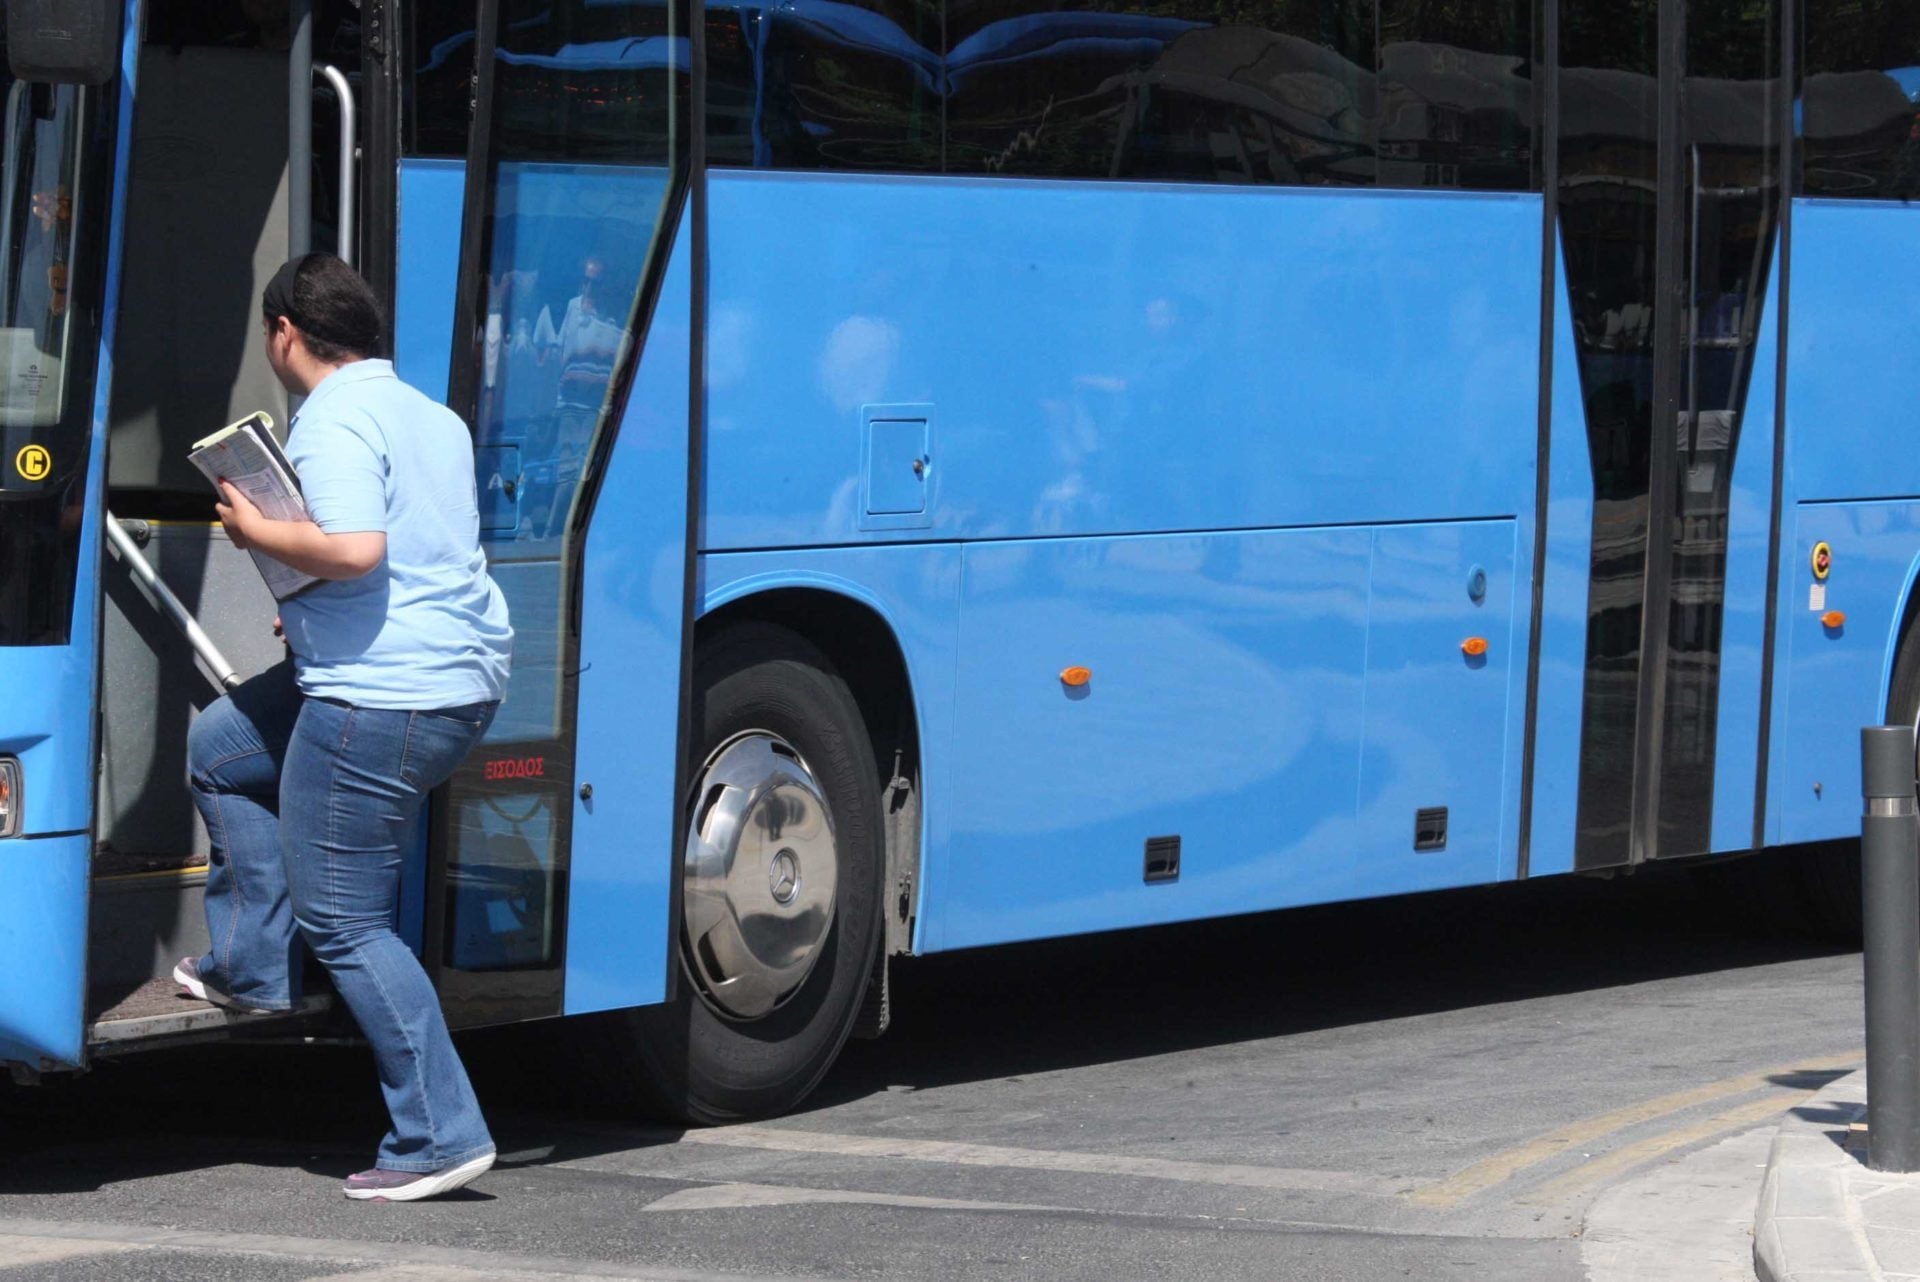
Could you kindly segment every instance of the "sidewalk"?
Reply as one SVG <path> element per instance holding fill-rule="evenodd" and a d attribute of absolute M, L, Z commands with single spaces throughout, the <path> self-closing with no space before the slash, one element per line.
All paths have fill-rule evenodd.
<path fill-rule="evenodd" d="M 1755 1220 L 1754 1263 L 1759 1282 L 1920 1282 L 1920 1174 L 1897 1175 L 1874 1172 L 1865 1165 L 1866 1136 L 1851 1125 L 1866 1122 L 1865 1073 L 1857 1072 L 1833 1082 L 1787 1116 L 1773 1141 Z"/>

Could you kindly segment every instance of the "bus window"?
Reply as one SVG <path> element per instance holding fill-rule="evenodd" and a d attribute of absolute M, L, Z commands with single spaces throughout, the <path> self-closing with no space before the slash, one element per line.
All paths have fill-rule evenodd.
<path fill-rule="evenodd" d="M 1802 164 L 1801 193 L 1812 196 L 1911 200 L 1920 197 L 1920 9 L 1908 0 L 1810 0 L 1803 10 Z"/>
<path fill-rule="evenodd" d="M 89 142 L 99 94 L 85 88 L 20 81 L 0 71 L 0 92 L 4 101 L 4 176 L 0 178 L 0 644 L 63 644 L 68 636 L 78 552 L 77 520 L 89 440 L 95 309 L 83 301 L 93 286 L 87 225 L 104 214 Z"/>
<path fill-rule="evenodd" d="M 0 244 L 6 247 L 0 270 L 0 421 L 7 429 L 48 429 L 59 425 L 67 386 L 62 375 L 72 324 L 67 275 L 75 244 L 74 201 L 82 90 L 71 86 L 37 85 L 16 81 L 7 89 L 5 115 L 5 209 L 0 211 Z M 77 443 L 49 443 L 50 451 L 69 469 L 78 454 Z M 35 481 L 47 478 L 38 467 L 16 467 L 17 479 Z"/>
<path fill-rule="evenodd" d="M 501 0 L 493 40 L 485 173 L 470 174 L 485 208 L 479 237 L 464 248 L 478 268 L 471 323 L 478 343 L 458 356 L 454 408 L 470 414 L 475 437 L 486 549 L 494 579 L 509 602 L 515 629 L 513 678 L 484 745 L 439 795 L 435 836 L 443 878 L 426 936 L 454 1023 L 556 1014 L 562 997 L 562 932 L 568 884 L 579 630 L 571 595 L 586 527 L 584 497 L 622 402 L 623 371 L 631 369 L 648 325 L 646 281 L 659 275 L 673 237 L 674 176 L 685 173 L 689 86 L 685 7 L 653 0 Z"/>
<path fill-rule="evenodd" d="M 1221 21 L 1217 10 L 1198 4 L 1104 4 L 1088 10 L 1009 5 L 1003 0 L 950 0 L 947 16 L 948 172 L 1338 186 L 1378 185 L 1526 190 L 1534 185 L 1531 8 L 1517 0 L 1476 7 L 1471 14 L 1413 0 L 1392 0 L 1377 7 L 1348 0 L 1278 0 Z"/>
<path fill-rule="evenodd" d="M 738 4 L 708 4 L 708 162 L 719 165 L 900 172 L 939 172 L 942 161 L 941 8 L 937 0 L 869 0 L 855 4 L 814 0 L 760 9 Z"/>
<path fill-rule="evenodd" d="M 464 159 L 467 150 L 475 39 L 476 13 L 473 4 L 423 4 L 412 5 L 409 56 L 413 68 L 403 81 L 403 151 L 407 155 Z"/>

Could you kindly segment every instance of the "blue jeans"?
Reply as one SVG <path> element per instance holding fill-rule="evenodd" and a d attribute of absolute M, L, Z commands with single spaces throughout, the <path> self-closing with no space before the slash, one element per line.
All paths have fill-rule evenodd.
<path fill-rule="evenodd" d="M 379 1148 L 379 1168 L 430 1172 L 492 1152 L 493 1144 L 472 1088 L 449 1035 L 436 993 L 416 957 L 394 930 L 402 870 L 426 796 L 450 775 L 486 731 L 497 704 L 407 711 L 359 708 L 301 696 L 285 662 L 217 701 L 196 721 L 188 741 L 192 788 L 214 846 L 205 898 L 213 949 L 200 963 L 202 977 L 240 1002 L 275 1010 L 297 1001 L 300 969 L 294 928 L 323 965 L 372 1047 L 393 1127 Z"/>

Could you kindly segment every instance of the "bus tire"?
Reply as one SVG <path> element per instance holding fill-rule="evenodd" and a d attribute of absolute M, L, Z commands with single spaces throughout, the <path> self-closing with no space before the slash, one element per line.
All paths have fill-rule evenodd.
<path fill-rule="evenodd" d="M 673 1118 L 696 1124 L 718 1124 L 784 1113 L 810 1093 L 825 1075 L 850 1035 L 880 942 L 883 855 L 879 779 L 863 716 L 845 681 L 815 647 L 788 629 L 758 622 L 730 627 L 695 651 L 688 795 L 677 870 L 682 897 L 673 1000 L 622 1014 L 645 1096 Z M 796 956 L 808 938 L 817 939 L 803 976 L 776 992 L 798 966 L 774 967 L 752 955 L 755 945 L 722 921 L 704 940 L 694 930 L 716 917 L 716 909 L 759 912 L 758 923 L 789 932 L 771 948 L 777 962 Z M 717 829 L 753 829 L 768 835 L 761 845 L 724 861 L 731 872 L 717 879 L 718 854 L 695 826 L 722 805 L 734 810 Z M 781 808 L 768 834 L 767 811 L 746 809 L 758 794 Z M 811 924 L 825 906 L 832 914 L 824 929 Z M 823 859 L 823 833 L 830 838 L 831 869 Z M 747 980 L 760 987 L 743 995 L 732 990 Z M 710 935 L 727 934 L 716 950 Z M 831 892 L 820 889 L 831 872 Z"/>

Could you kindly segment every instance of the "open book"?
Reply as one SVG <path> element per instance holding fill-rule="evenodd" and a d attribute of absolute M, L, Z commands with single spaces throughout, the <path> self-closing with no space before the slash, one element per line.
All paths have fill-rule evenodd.
<path fill-rule="evenodd" d="M 222 479 L 234 485 L 270 519 L 292 521 L 309 519 L 295 472 L 271 432 L 272 418 L 258 411 L 193 444 L 189 459 L 215 486 Z M 320 580 L 252 549 L 253 559 L 275 600 L 282 600 Z"/>

